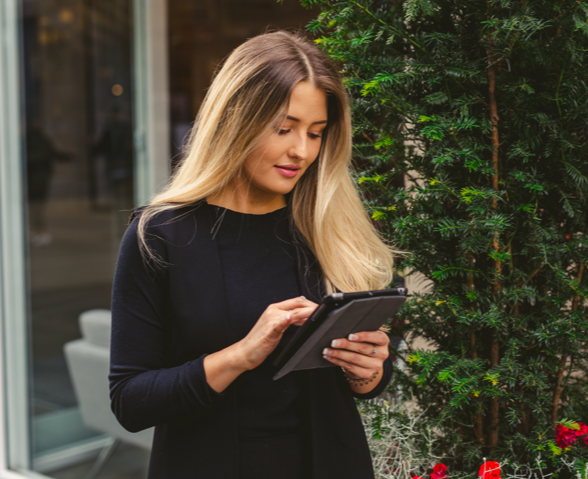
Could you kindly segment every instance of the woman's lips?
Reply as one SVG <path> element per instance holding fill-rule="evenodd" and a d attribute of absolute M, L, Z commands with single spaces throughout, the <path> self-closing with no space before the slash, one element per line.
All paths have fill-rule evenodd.
<path fill-rule="evenodd" d="M 298 172 L 298 169 L 292 169 L 284 167 L 281 167 L 276 165 L 275 167 L 280 174 L 289 178 L 292 178 L 296 176 Z"/>

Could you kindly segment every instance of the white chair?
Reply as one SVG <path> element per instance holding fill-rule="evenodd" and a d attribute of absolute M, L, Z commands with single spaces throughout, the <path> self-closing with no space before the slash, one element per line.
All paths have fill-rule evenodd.
<path fill-rule="evenodd" d="M 66 359 L 83 421 L 90 428 L 111 436 L 108 442 L 101 451 L 86 479 L 94 478 L 121 442 L 129 443 L 147 449 L 151 449 L 153 437 L 153 428 L 135 433 L 128 432 L 119 424 L 110 407 L 108 374 L 109 374 L 110 337 L 111 327 L 111 311 L 103 309 L 95 309 L 82 313 L 79 317 L 79 323 L 83 338 L 67 342 L 64 347 Z"/>

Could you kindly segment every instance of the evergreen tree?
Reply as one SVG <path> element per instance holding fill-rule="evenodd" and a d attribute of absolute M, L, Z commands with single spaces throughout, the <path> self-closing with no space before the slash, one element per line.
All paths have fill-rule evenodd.
<path fill-rule="evenodd" d="M 426 416 L 442 433 L 441 451 L 453 458 L 452 469 L 473 472 L 484 456 L 502 462 L 532 463 L 540 454 L 544 459 L 576 456 L 578 466 L 588 456 L 578 440 L 566 453 L 554 443 L 555 424 L 562 419 L 587 422 L 588 264 L 588 1 L 564 0 L 301 0 L 304 6 L 320 6 L 322 12 L 309 26 L 320 46 L 340 63 L 352 98 L 356 157 L 360 170 L 358 182 L 365 191 L 367 206 L 393 245 L 408 253 L 397 262 L 398 269 L 423 275 L 432 283 L 425 294 L 412 296 L 403 310 L 404 332 L 433 342 L 435 350 L 410 350 L 406 356 L 407 369 L 395 377 L 426 412 Z"/>

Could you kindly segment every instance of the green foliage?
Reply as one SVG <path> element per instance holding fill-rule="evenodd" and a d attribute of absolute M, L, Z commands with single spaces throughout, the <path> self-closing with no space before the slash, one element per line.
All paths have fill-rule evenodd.
<path fill-rule="evenodd" d="M 566 454 L 554 445 L 554 416 L 587 423 L 588 295 L 588 61 L 588 0 L 497 0 L 458 2 L 445 0 L 302 0 L 303 5 L 319 5 L 323 11 L 309 26 L 319 46 L 340 63 L 352 99 L 356 157 L 360 170 L 357 181 L 365 192 L 368 209 L 393 244 L 409 253 L 397 263 L 406 272 L 423 275 L 431 282 L 426 294 L 413 295 L 402 312 L 406 334 L 427 338 L 437 349 L 409 351 L 406 371 L 396 374 L 396 382 L 426 410 L 426 418 L 444 434 L 439 449 L 453 455 L 452 470 L 472 471 L 484 456 L 501 462 L 534 463 L 539 454 L 556 470 Z M 495 104 L 497 117 L 490 114 Z"/>

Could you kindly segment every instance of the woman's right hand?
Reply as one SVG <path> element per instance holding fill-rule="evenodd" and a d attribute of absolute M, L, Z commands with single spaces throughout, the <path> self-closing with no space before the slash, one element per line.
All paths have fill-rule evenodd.
<path fill-rule="evenodd" d="M 244 369 L 249 370 L 256 368 L 272 353 L 279 343 L 283 334 L 290 325 L 301 326 L 319 305 L 301 296 L 269 305 L 246 337 L 237 343 L 239 347 Z"/>
<path fill-rule="evenodd" d="M 220 351 L 207 355 L 204 359 L 204 368 L 207 381 L 211 388 L 219 393 L 223 391 L 242 373 L 255 368 L 261 364 L 277 346 L 285 330 L 291 325 L 302 325 L 317 307 L 317 304 L 301 296 L 268 306 L 247 336 L 240 341 Z"/>

